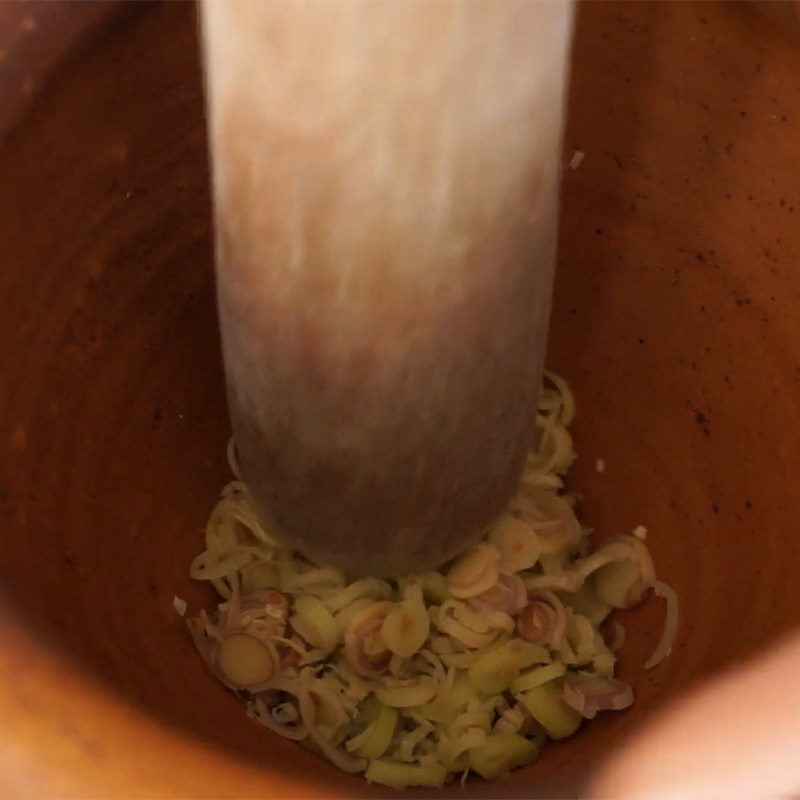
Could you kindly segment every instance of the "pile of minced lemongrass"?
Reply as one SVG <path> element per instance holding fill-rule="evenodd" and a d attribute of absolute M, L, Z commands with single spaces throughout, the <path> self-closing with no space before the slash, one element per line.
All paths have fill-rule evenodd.
<path fill-rule="evenodd" d="M 239 475 L 232 448 L 228 453 L 237 479 L 226 486 L 206 527 L 206 550 L 190 565 L 192 578 L 211 581 L 223 600 L 210 615 L 204 611 L 187 621 L 199 652 L 220 682 L 246 699 L 248 714 L 268 728 L 323 755 L 341 769 L 391 787 L 441 787 L 452 778 L 473 772 L 489 780 L 536 759 L 548 739 L 565 739 L 600 711 L 626 709 L 633 701 L 632 687 L 614 678 L 616 652 L 626 637 L 620 624 L 606 622 L 611 611 L 637 606 L 651 590 L 666 600 L 667 620 L 661 639 L 646 668 L 668 656 L 677 623 L 677 602 L 673 590 L 657 580 L 648 548 L 638 536 L 617 536 L 592 551 L 587 533 L 574 514 L 575 497 L 564 491 L 562 479 L 575 457 L 568 426 L 574 415 L 574 398 L 565 381 L 548 372 L 539 404 L 540 445 L 527 461 L 517 494 L 480 542 L 440 569 L 384 580 L 365 578 L 350 582 L 340 570 L 314 565 L 280 544 L 270 532 Z"/>

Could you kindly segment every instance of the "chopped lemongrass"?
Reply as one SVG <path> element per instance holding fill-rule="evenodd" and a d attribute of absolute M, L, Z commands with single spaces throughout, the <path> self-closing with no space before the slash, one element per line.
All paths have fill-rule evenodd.
<path fill-rule="evenodd" d="M 552 739 L 562 739 L 571 736 L 581 724 L 582 715 L 565 703 L 560 689 L 555 686 L 551 681 L 524 692 L 520 698 L 522 702 L 532 716 L 545 730 Z"/>
<path fill-rule="evenodd" d="M 465 780 L 470 771 L 489 779 L 534 760 L 546 741 L 574 734 L 584 717 L 627 707 L 633 700 L 633 688 L 614 679 L 616 652 L 624 643 L 624 631 L 613 618 L 602 634 L 599 628 L 615 607 L 631 607 L 649 590 L 666 601 L 666 619 L 661 638 L 645 666 L 649 668 L 670 652 L 677 631 L 677 597 L 656 578 L 642 526 L 595 547 L 574 512 L 579 495 L 564 490 L 564 477 L 576 456 L 568 426 L 576 412 L 572 392 L 562 378 L 545 372 L 536 421 L 538 444 L 525 461 L 515 497 L 481 537 L 441 569 L 380 579 L 365 577 L 350 581 L 342 570 L 310 562 L 281 544 L 242 479 L 232 446 L 230 455 L 237 478 L 225 487 L 205 529 L 205 550 L 192 562 L 191 576 L 211 583 L 223 600 L 214 611 L 187 619 L 189 631 L 208 668 L 228 687 L 243 694 L 247 709 L 263 726 L 316 752 L 347 773 L 363 773 L 368 780 L 402 790 L 412 786 L 439 787 L 459 774 Z M 185 604 L 176 598 L 173 605 L 180 614 Z M 606 461 L 598 458 L 596 470 L 603 473 Z"/>
<path fill-rule="evenodd" d="M 499 777 L 514 768 L 532 762 L 538 754 L 538 749 L 535 743 L 518 734 L 494 734 L 486 737 L 484 743 L 469 751 L 469 764 L 470 768 L 486 779 Z"/>

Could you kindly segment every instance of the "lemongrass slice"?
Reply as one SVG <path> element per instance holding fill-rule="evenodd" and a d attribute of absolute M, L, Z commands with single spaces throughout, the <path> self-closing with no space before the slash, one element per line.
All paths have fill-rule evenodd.
<path fill-rule="evenodd" d="M 498 630 L 510 635 L 515 629 L 514 619 L 507 613 L 500 611 L 486 609 L 478 611 L 471 606 L 462 606 L 454 610 L 454 616 L 457 621 L 476 633 L 488 633 Z"/>
<path fill-rule="evenodd" d="M 435 746 L 434 741 L 430 737 L 436 727 L 426 720 L 417 720 L 417 725 L 416 729 L 404 732 L 394 754 L 397 759 L 406 762 L 411 762 L 415 761 L 431 746 Z"/>
<path fill-rule="evenodd" d="M 622 710 L 630 706 L 633 702 L 633 690 L 629 685 L 615 679 L 588 674 L 571 674 L 564 679 L 563 696 L 564 701 L 584 717 L 590 719 L 594 718 L 599 711 L 608 710 Z"/>
<path fill-rule="evenodd" d="M 226 577 L 254 559 L 250 552 L 236 552 L 221 558 L 218 553 L 206 550 L 195 558 L 190 567 L 190 577 L 196 580 L 211 580 Z"/>
<path fill-rule="evenodd" d="M 446 577 L 447 588 L 454 597 L 464 599 L 476 596 L 488 590 L 497 582 L 499 576 L 500 554 L 494 546 L 486 543 L 480 543 L 467 549 L 455 562 L 450 568 Z"/>
<path fill-rule="evenodd" d="M 476 701 L 471 701 L 466 707 L 447 728 L 447 733 L 452 737 L 457 737 L 472 728 L 478 728 L 484 730 L 488 735 L 491 727 L 491 716 L 493 712 L 488 709 L 486 704 L 481 700 Z"/>
<path fill-rule="evenodd" d="M 217 665 L 223 676 L 234 686 L 246 688 L 265 684 L 271 679 L 275 671 L 275 663 L 272 655 L 266 645 L 250 635 L 238 633 L 227 636 L 221 644 L 217 658 Z"/>
<path fill-rule="evenodd" d="M 527 691 L 520 695 L 520 699 L 532 716 L 545 730 L 551 738 L 556 739 L 566 738 L 574 734 L 580 725 L 583 718 L 577 711 L 569 706 L 563 699 L 561 691 L 552 682 L 548 682 Z"/>
<path fill-rule="evenodd" d="M 554 473 L 562 475 L 567 473 L 576 456 L 571 435 L 567 429 L 551 416 L 538 415 L 537 420 L 537 426 L 542 430 L 541 439 L 538 450 L 528 456 L 527 466 L 529 471 L 535 474 L 546 475 Z M 527 476 L 523 472 L 523 480 Z"/>
<path fill-rule="evenodd" d="M 613 561 L 599 568 L 593 575 L 593 583 L 598 598 L 612 607 L 622 609 L 632 608 L 641 602 L 646 592 L 655 583 L 655 572 L 652 559 L 646 545 L 635 537 L 620 537 L 619 541 L 623 541 L 630 547 L 630 556 L 625 559 Z"/>
<path fill-rule="evenodd" d="M 480 649 L 463 652 L 445 654 L 441 654 L 442 663 L 447 666 L 459 670 L 467 669 L 478 660 L 482 657 L 483 654 Z"/>
<path fill-rule="evenodd" d="M 309 569 L 295 573 L 287 583 L 284 589 L 297 593 L 303 590 L 311 592 L 318 592 L 321 588 L 330 592 L 341 591 L 345 585 L 345 578 L 342 572 L 337 569 L 327 567 Z"/>
<path fill-rule="evenodd" d="M 397 725 L 399 714 L 395 708 L 381 704 L 376 717 L 361 734 L 352 738 L 346 742 L 346 748 L 357 756 L 367 759 L 376 759 L 383 755 L 389 747 Z"/>
<path fill-rule="evenodd" d="M 419 573 L 419 579 L 425 596 L 431 601 L 435 603 L 441 603 L 453 597 L 447 587 L 446 577 L 439 572 L 433 571 Z"/>
<path fill-rule="evenodd" d="M 308 682 L 308 691 L 314 703 L 315 709 L 315 719 L 332 730 L 336 730 L 349 719 L 343 707 L 340 697 L 323 679 L 313 678 Z"/>
<path fill-rule="evenodd" d="M 376 759 L 369 762 L 365 774 L 367 780 L 397 789 L 405 789 L 409 787 L 424 787 L 442 789 L 447 778 L 447 770 L 444 765 L 435 763 L 427 764 L 410 764 Z"/>
<path fill-rule="evenodd" d="M 527 604 L 527 591 L 521 578 L 516 574 L 511 575 L 503 574 L 492 588 L 468 601 L 476 610 L 484 612 L 499 612 L 511 616 L 518 614 Z"/>
<path fill-rule="evenodd" d="M 594 586 L 593 581 L 586 581 L 580 589 L 574 594 L 565 596 L 565 602 L 576 612 L 586 617 L 595 627 L 600 625 L 606 618 L 611 611 L 611 606 L 601 600 L 597 595 Z"/>
<path fill-rule="evenodd" d="M 575 415 L 575 401 L 574 394 L 567 381 L 556 373 L 549 370 L 545 370 L 544 375 L 556 388 L 560 400 L 558 413 L 559 423 L 565 426 L 569 426 L 573 420 Z"/>
<path fill-rule="evenodd" d="M 468 669 L 469 679 L 478 690 L 486 694 L 495 695 L 507 690 L 522 669 L 529 667 L 535 663 L 545 663 L 550 659 L 546 648 L 517 639 L 503 643 L 489 650 Z"/>
<path fill-rule="evenodd" d="M 276 564 L 261 561 L 246 566 L 241 570 L 242 580 L 242 591 L 246 594 L 250 594 L 268 589 L 282 589 L 280 571 Z"/>
<path fill-rule="evenodd" d="M 392 596 L 392 587 L 385 581 L 374 578 L 364 578 L 352 583 L 332 597 L 324 601 L 331 613 L 335 614 L 346 606 L 361 598 L 368 598 L 374 600 L 385 600 Z"/>
<path fill-rule="evenodd" d="M 376 686 L 374 690 L 375 696 L 386 705 L 397 708 L 405 708 L 422 705 L 428 702 L 436 695 L 437 689 L 435 682 L 429 676 L 423 676 L 411 685 L 392 687 L 384 687 Z"/>
<path fill-rule="evenodd" d="M 583 530 L 571 505 L 563 495 L 558 494 L 553 490 L 532 490 L 533 499 L 543 519 L 540 523 L 533 525 L 536 530 L 542 554 L 556 554 L 567 548 L 573 547 L 583 536 Z"/>
<path fill-rule="evenodd" d="M 256 695 L 253 704 L 255 718 L 266 727 L 282 736 L 297 741 L 305 739 L 308 735 L 308 730 L 300 718 L 297 699 L 294 693 L 296 686 L 291 682 L 279 680 L 273 682 L 270 690 Z"/>
<path fill-rule="evenodd" d="M 592 659 L 596 652 L 595 643 L 595 630 L 587 618 L 579 614 L 574 613 L 570 615 L 566 628 L 567 640 L 572 648 L 579 663 L 587 663 Z"/>
<path fill-rule="evenodd" d="M 523 579 L 524 584 L 529 591 L 541 589 L 547 589 L 574 593 L 578 591 L 587 577 L 609 563 L 632 559 L 631 547 L 627 542 L 617 541 L 605 544 L 598 550 L 574 562 L 572 566 L 561 574 L 547 575 L 532 575 Z"/>
<path fill-rule="evenodd" d="M 616 663 L 616 657 L 610 652 L 600 652 L 592 660 L 593 669 L 598 676 L 610 678 L 613 677 Z"/>
<path fill-rule="evenodd" d="M 395 604 L 387 614 L 383 622 L 381 633 L 386 646 L 396 655 L 402 657 L 410 657 L 422 648 L 428 636 L 430 628 L 430 620 L 421 593 L 408 596 L 402 603 Z"/>
<path fill-rule="evenodd" d="M 478 691 L 464 672 L 460 672 L 456 677 L 449 691 L 441 691 L 433 700 L 411 709 L 416 714 L 424 718 L 446 725 L 450 725 L 471 701 L 477 701 L 479 697 Z"/>
<path fill-rule="evenodd" d="M 524 521 L 508 513 L 501 516 L 491 527 L 488 537 L 488 542 L 496 548 L 500 554 L 500 571 L 507 574 L 512 574 L 519 571 L 532 568 L 538 560 L 541 551 L 541 547 L 536 533 L 531 526 Z"/>
<path fill-rule="evenodd" d="M 293 606 L 293 614 L 290 619 L 291 626 L 301 637 L 313 647 L 318 649 L 327 654 L 335 648 L 339 637 L 339 631 L 335 620 L 331 613 L 319 599 L 310 595 L 303 595 L 295 599 Z"/>
<path fill-rule="evenodd" d="M 432 618 L 434 626 L 443 633 L 447 634 L 466 648 L 477 649 L 487 646 L 496 639 L 501 630 L 497 629 L 488 629 L 488 626 L 483 625 L 484 629 L 480 631 L 474 630 L 463 622 L 454 618 L 454 614 L 461 610 L 457 607 L 452 607 L 447 604 L 458 601 L 447 601 Z M 471 617 L 468 621 L 475 622 L 480 619 Z"/>
<path fill-rule="evenodd" d="M 522 673 L 511 683 L 510 688 L 511 692 L 515 694 L 519 694 L 542 685 L 562 676 L 566 670 L 565 665 L 559 660 L 545 666 L 538 667 Z"/>
<path fill-rule="evenodd" d="M 374 601 L 367 598 L 361 598 L 354 601 L 340 610 L 334 617 L 336 622 L 339 634 L 339 639 L 343 641 L 345 632 L 350 621 L 355 614 L 372 605 Z"/>
<path fill-rule="evenodd" d="M 530 592 L 528 606 L 516 617 L 516 626 L 520 636 L 525 640 L 532 643 L 549 646 L 554 649 L 561 649 L 566 633 L 567 614 L 561 601 L 553 592 L 541 589 Z"/>
<path fill-rule="evenodd" d="M 664 628 L 659 641 L 653 653 L 645 663 L 644 668 L 650 669 L 658 664 L 668 656 L 672 649 L 678 625 L 678 598 L 676 592 L 667 584 L 657 580 L 653 586 L 654 593 L 665 601 L 666 607 L 666 616 Z"/>
<path fill-rule="evenodd" d="M 496 778 L 506 773 L 512 769 L 532 762 L 538 754 L 538 749 L 535 743 L 518 734 L 511 733 L 507 734 L 493 734 L 486 737 L 485 742 L 469 751 L 469 767 L 486 779 Z"/>
<path fill-rule="evenodd" d="M 482 728 L 472 727 L 454 738 L 445 733 L 441 733 L 437 747 L 437 754 L 449 772 L 458 772 L 465 769 L 469 766 L 469 755 L 468 751 L 483 744 L 486 740 L 487 734 Z"/>
<path fill-rule="evenodd" d="M 365 759 L 358 758 L 342 751 L 331 742 L 330 738 L 326 736 L 324 726 L 316 721 L 316 705 L 308 689 L 308 683 L 301 674 L 301 679 L 298 685 L 298 706 L 302 721 L 307 728 L 311 738 L 322 754 L 341 770 L 350 773 L 357 773 L 363 771 L 367 764 Z"/>
<path fill-rule="evenodd" d="M 354 670 L 367 677 L 376 677 L 382 674 L 388 666 L 392 653 L 384 646 L 380 632 L 384 620 L 392 605 L 390 601 L 381 601 L 372 604 L 354 614 L 347 626 L 344 638 L 346 656 Z"/>

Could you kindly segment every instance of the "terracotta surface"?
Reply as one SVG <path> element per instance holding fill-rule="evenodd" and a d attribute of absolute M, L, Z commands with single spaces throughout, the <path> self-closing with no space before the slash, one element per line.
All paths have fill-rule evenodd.
<path fill-rule="evenodd" d="M 4 524 L 0 672 L 0 793 L 11 796 L 139 797 L 262 796 L 386 796 L 247 721 L 238 702 L 213 681 L 196 655 L 171 604 L 176 592 L 196 607 L 210 596 L 187 579 L 186 566 L 200 544 L 200 528 L 227 473 L 222 453 L 228 434 L 214 309 L 202 101 L 191 6 L 145 6 L 122 27 L 102 34 L 51 81 L 0 147 L 0 510 Z M 574 794 L 591 765 L 683 687 L 756 651 L 793 624 L 800 599 L 800 541 L 796 536 L 800 333 L 795 321 L 800 279 L 796 266 L 800 247 L 800 50 L 747 5 L 665 4 L 585 5 L 579 15 L 566 159 L 576 147 L 587 154 L 578 171 L 566 170 L 558 283 L 550 363 L 572 379 L 578 395 L 577 443 L 581 458 L 573 483 L 585 491 L 584 515 L 603 533 L 645 524 L 660 573 L 681 593 L 683 619 L 675 652 L 667 664 L 643 676 L 640 663 L 658 635 L 662 613 L 656 602 L 624 616 L 630 635 L 622 672 L 635 683 L 639 700 L 632 711 L 598 720 L 492 790 L 510 796 Z M 598 457 L 608 462 L 603 476 L 593 472 Z"/>
<path fill-rule="evenodd" d="M 126 3 L 121 0 L 104 0 L 88 3 L 77 0 L 61 0 L 57 3 L 41 3 L 28 0 L 0 3 L 0 133 L 4 133 L 23 118 L 30 105 L 37 100 L 43 86 L 52 72 L 67 65 L 71 58 L 78 56 L 88 47 L 93 47 L 98 35 L 124 24 L 132 14 L 137 13 L 136 4 Z"/>

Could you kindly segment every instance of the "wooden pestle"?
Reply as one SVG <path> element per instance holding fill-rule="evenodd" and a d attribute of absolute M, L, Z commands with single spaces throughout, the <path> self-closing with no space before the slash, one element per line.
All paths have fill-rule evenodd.
<path fill-rule="evenodd" d="M 569 2 L 207 2 L 203 14 L 216 222 L 219 313 L 230 410 L 240 463 L 257 502 L 279 537 L 310 558 L 358 574 L 389 575 L 429 568 L 446 560 L 475 538 L 509 501 L 534 433 L 535 410 L 543 366 L 553 275 L 565 78 L 572 10 Z"/>

